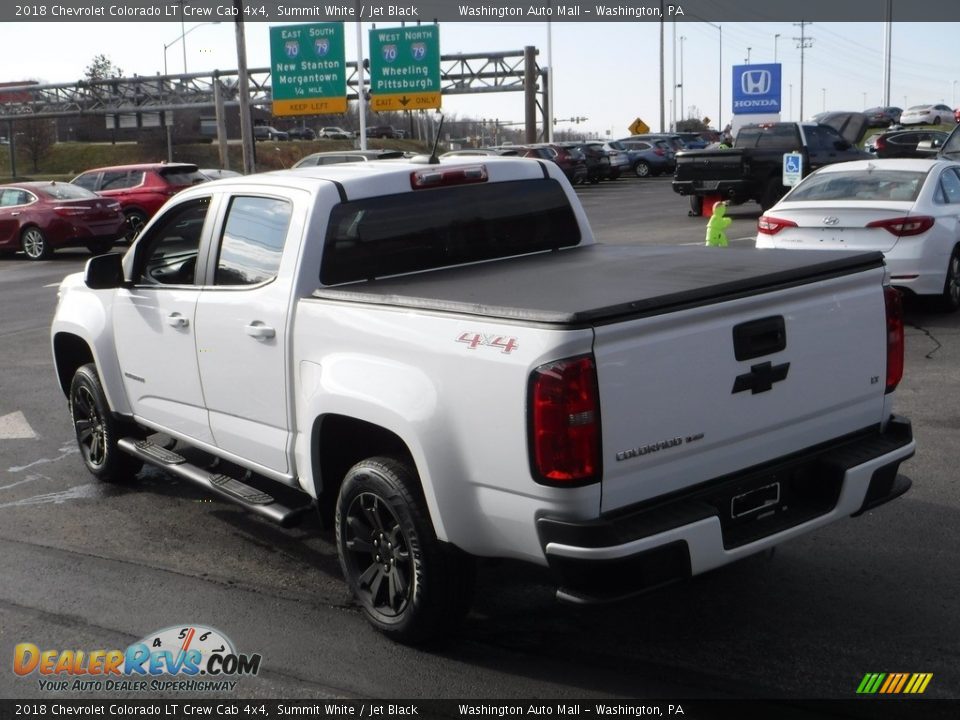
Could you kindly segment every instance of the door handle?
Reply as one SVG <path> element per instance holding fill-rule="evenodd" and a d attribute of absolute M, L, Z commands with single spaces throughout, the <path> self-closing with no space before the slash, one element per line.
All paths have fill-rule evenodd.
<path fill-rule="evenodd" d="M 167 316 L 167 321 L 169 325 L 175 328 L 184 328 L 188 327 L 190 323 L 189 319 L 185 317 L 179 312 L 174 312 Z"/>
<path fill-rule="evenodd" d="M 247 335 L 259 339 L 271 339 L 275 337 L 276 333 L 275 328 L 264 325 L 261 321 L 256 321 L 245 326 L 245 331 Z"/>

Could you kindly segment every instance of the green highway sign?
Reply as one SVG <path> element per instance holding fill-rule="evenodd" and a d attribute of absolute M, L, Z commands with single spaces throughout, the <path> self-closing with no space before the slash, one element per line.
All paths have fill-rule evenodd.
<path fill-rule="evenodd" d="M 273 97 L 273 113 L 277 116 L 343 113 L 347 110 L 344 32 L 342 23 L 316 23 L 270 27 L 271 69 L 271 81 Z"/>
<path fill-rule="evenodd" d="M 441 107 L 439 27 L 435 25 L 417 26 L 369 30 L 370 64 L 370 108 L 375 111 L 428 109 Z"/>

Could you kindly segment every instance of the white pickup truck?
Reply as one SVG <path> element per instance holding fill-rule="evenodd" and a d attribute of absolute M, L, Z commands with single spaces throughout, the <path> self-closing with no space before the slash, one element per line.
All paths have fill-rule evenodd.
<path fill-rule="evenodd" d="M 891 500 L 910 488 L 897 467 L 915 451 L 910 424 L 891 408 L 903 365 L 903 327 L 898 294 L 886 285 L 882 255 L 596 244 L 575 193 L 554 163 L 492 157 L 427 163 L 388 161 L 285 171 L 207 183 L 178 193 L 144 229 L 126 256 L 102 255 L 62 283 L 51 335 L 56 368 L 87 469 L 103 481 L 127 477 L 149 462 L 280 523 L 291 523 L 308 507 L 332 517 L 343 575 L 375 627 L 400 641 L 419 642 L 448 631 L 469 608 L 475 557 L 515 558 L 554 569 L 562 598 L 583 603 L 617 598 L 704 572 Z M 279 485 L 302 492 L 303 505 L 275 500 Z"/>

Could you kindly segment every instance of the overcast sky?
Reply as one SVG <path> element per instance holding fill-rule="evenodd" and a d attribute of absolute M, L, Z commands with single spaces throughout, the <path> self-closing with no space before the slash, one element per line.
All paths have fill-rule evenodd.
<path fill-rule="evenodd" d="M 188 72 L 236 69 L 235 31 L 232 23 L 187 23 L 183 39 L 180 22 L 122 23 L 15 23 L 0 24 L 0 82 L 33 79 L 49 82 L 77 81 L 96 53 L 104 53 L 129 76 L 162 73 L 165 59 L 170 72 L 183 72 L 185 47 Z M 555 84 L 554 118 L 589 117 L 583 125 L 597 136 L 622 137 L 637 116 L 659 130 L 660 24 L 655 22 L 551 24 Z M 800 119 L 800 28 L 791 23 L 721 23 L 722 33 L 708 23 L 664 23 L 666 98 L 664 113 L 669 124 L 673 103 L 673 85 L 681 83 L 681 55 L 683 88 L 676 90 L 678 116 L 694 114 L 728 122 L 731 114 L 730 69 L 736 64 L 773 62 L 774 57 L 783 64 L 783 119 Z M 813 45 L 805 51 L 803 113 L 805 118 L 823 110 L 858 110 L 882 102 L 884 24 L 878 23 L 812 23 L 804 28 Z M 960 23 L 893 23 L 891 103 L 898 106 L 942 102 L 954 107 L 960 102 L 960 54 L 956 50 Z M 547 23 L 505 22 L 440 24 L 441 53 L 497 52 L 537 46 L 540 65 L 547 65 Z M 523 120 L 522 92 L 443 97 L 446 113 L 512 121 Z M 269 67 L 269 26 L 263 22 L 246 24 L 248 67 Z M 346 24 L 346 60 L 357 59 L 356 23 Z M 362 32 L 365 53 L 368 24 Z M 673 64 L 675 32 L 677 61 Z"/>

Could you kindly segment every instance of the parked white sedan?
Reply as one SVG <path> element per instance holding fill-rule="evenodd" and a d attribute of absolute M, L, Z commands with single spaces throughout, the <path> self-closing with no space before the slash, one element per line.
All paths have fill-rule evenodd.
<path fill-rule="evenodd" d="M 920 105 L 913 106 L 902 112 L 899 122 L 903 125 L 916 124 L 927 124 L 938 125 L 942 122 L 951 123 L 954 121 L 952 109 L 943 104 Z"/>
<path fill-rule="evenodd" d="M 759 218 L 756 247 L 830 250 L 877 250 L 883 252 L 893 285 L 919 295 L 937 296 L 944 309 L 954 311 L 960 308 L 960 163 L 946 160 L 908 159 L 878 159 L 828 165 L 807 177 L 774 206 Z"/>

